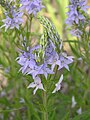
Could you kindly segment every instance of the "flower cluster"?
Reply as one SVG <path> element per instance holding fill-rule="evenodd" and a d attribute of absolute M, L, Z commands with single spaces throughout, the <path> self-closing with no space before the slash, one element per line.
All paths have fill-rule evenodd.
<path fill-rule="evenodd" d="M 19 29 L 19 27 L 23 22 L 23 18 L 22 18 L 24 14 L 25 10 L 29 15 L 32 14 L 35 16 L 36 16 L 37 12 L 38 12 L 45 6 L 42 5 L 42 1 L 40 0 L 31 0 L 33 1 L 29 0 L 20 0 L 20 3 L 21 7 L 19 8 L 17 8 L 15 2 L 16 4 L 16 0 L 9 0 L 11 1 L 7 0 L 6 2 L 4 1 L 5 2 L 0 2 L 0 3 L 2 6 L 3 7 L 6 9 L 5 15 L 5 19 L 4 19 L 1 21 L 5 24 L 0 27 L 0 28 L 5 27 L 5 31 L 7 31 L 8 27 L 10 29 L 16 28 Z M 14 4 L 12 7 L 12 2 Z"/>
<path fill-rule="evenodd" d="M 5 11 L 5 16 L 6 18 L 1 21 L 5 24 L 0 27 L 0 28 L 5 27 L 5 30 L 6 32 L 8 28 L 11 29 L 15 28 L 19 29 L 19 27 L 23 22 L 23 18 L 22 20 L 23 13 L 18 10 L 15 5 L 13 6 L 11 6 L 12 2 L 13 1 L 8 2 L 8 6 L 10 6 L 6 12 Z"/>
<path fill-rule="evenodd" d="M 69 66 L 67 66 L 73 62 L 73 57 L 71 56 L 66 56 L 68 55 L 64 52 L 63 51 L 63 47 L 62 40 L 61 40 L 59 35 L 56 30 L 54 25 L 46 18 L 42 17 L 40 17 L 38 18 L 41 23 L 45 28 L 43 35 L 41 37 L 39 45 L 35 46 L 31 48 L 26 46 L 27 48 L 27 50 L 26 51 L 22 51 L 21 55 L 17 58 L 18 64 L 22 65 L 21 66 L 20 71 L 22 71 L 22 73 L 27 75 L 31 75 L 34 80 L 35 81 L 29 84 L 28 88 L 32 88 L 36 87 L 34 91 L 34 95 L 38 89 L 40 89 L 44 90 L 42 82 L 42 78 L 41 80 L 40 75 L 44 75 L 47 80 L 48 78 L 48 74 L 55 74 L 54 69 L 56 65 L 58 69 L 56 70 L 61 70 L 62 68 L 66 68 L 69 72 Z M 63 75 L 61 75 L 61 76 L 58 83 L 54 85 L 57 87 L 54 89 L 52 93 L 54 93 L 61 89 L 61 83 L 63 79 Z"/>
<path fill-rule="evenodd" d="M 10 29 L 16 28 L 19 29 L 19 24 L 20 26 L 23 22 L 23 18 L 22 20 L 23 13 L 19 12 L 17 12 L 13 9 L 11 12 L 11 16 L 9 18 L 9 16 L 6 12 L 5 16 L 6 14 L 6 19 L 4 19 L 1 21 L 5 24 L 1 26 L 2 27 L 0 28 L 5 27 L 5 31 L 7 31 L 8 27 Z"/>
<path fill-rule="evenodd" d="M 69 10 L 69 12 L 67 12 L 68 18 L 66 20 L 66 24 L 69 25 L 73 27 L 73 31 L 72 29 L 71 34 L 76 36 L 79 37 L 82 33 L 79 28 L 80 28 L 80 26 L 84 27 L 83 26 L 86 21 L 85 18 L 84 14 L 85 16 L 85 12 L 87 15 L 87 8 L 89 8 L 87 5 L 87 4 L 86 0 L 70 0 L 70 5 L 68 6 Z"/>
<path fill-rule="evenodd" d="M 73 57 L 71 56 L 67 56 L 67 54 L 63 52 L 59 53 L 59 54 L 57 53 L 52 45 L 52 41 L 51 43 L 49 38 L 48 41 L 48 43 L 46 47 L 44 55 L 43 60 L 39 62 L 38 60 L 39 56 L 39 54 L 38 55 L 35 53 L 39 53 L 40 48 L 40 46 L 36 46 L 32 48 L 28 47 L 27 50 L 28 51 L 22 51 L 22 54 L 17 58 L 18 62 L 21 66 L 20 72 L 21 70 L 23 74 L 25 74 L 32 75 L 32 76 L 34 80 L 34 82 L 30 83 L 30 86 L 29 84 L 28 88 L 32 88 L 36 87 L 35 91 L 34 89 L 34 94 L 36 93 L 37 89 L 41 89 L 44 90 L 43 86 L 41 81 L 42 81 L 40 77 L 41 74 L 45 76 L 46 80 L 48 78 L 48 74 L 54 74 L 54 69 L 56 65 L 58 66 L 58 70 L 62 69 L 63 68 L 67 68 L 65 69 L 69 70 L 69 66 L 68 65 L 73 62 Z M 62 75 L 59 81 L 56 85 L 56 87 L 52 93 L 55 93 L 56 91 L 60 90 L 61 86 L 61 83 L 63 79 L 63 75 Z"/>
<path fill-rule="evenodd" d="M 25 11 L 30 15 L 31 14 L 33 14 L 35 17 L 38 11 L 39 12 L 44 6 L 42 4 L 42 0 L 20 0 L 20 4 L 22 5 L 20 8 L 20 10 Z"/>

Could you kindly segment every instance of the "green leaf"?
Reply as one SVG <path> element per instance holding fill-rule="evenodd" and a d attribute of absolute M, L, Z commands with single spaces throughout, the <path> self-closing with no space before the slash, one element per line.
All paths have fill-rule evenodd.
<path fill-rule="evenodd" d="M 73 120 L 90 120 L 90 110 L 89 110 L 85 112 L 84 112 L 80 115 L 77 116 L 72 119 Z"/>

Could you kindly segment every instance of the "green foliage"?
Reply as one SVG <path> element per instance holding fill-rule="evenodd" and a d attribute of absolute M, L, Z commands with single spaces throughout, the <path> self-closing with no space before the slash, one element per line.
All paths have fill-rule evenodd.
<path fill-rule="evenodd" d="M 82 115 L 77 116 L 71 120 L 89 120 L 90 118 L 90 110 L 87 111 L 82 113 Z"/>

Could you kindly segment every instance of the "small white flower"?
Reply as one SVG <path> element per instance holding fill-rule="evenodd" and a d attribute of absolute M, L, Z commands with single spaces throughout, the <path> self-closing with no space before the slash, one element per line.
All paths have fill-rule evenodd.
<path fill-rule="evenodd" d="M 70 107 L 74 108 L 76 106 L 77 102 L 76 103 L 75 98 L 76 97 L 72 96 L 72 106 Z"/>
<path fill-rule="evenodd" d="M 45 91 L 45 89 L 43 88 L 43 84 L 41 83 L 41 79 L 38 76 L 34 78 L 34 82 L 30 83 L 29 86 L 27 88 L 35 88 L 33 92 L 34 95 L 38 89 L 41 89 Z M 36 87 L 36 88 L 35 87 Z"/>
<path fill-rule="evenodd" d="M 76 111 L 79 115 L 82 114 L 82 108 L 81 107 Z"/>
<path fill-rule="evenodd" d="M 20 103 L 25 103 L 25 102 L 24 98 L 20 98 L 20 102 L 19 100 Z"/>
<path fill-rule="evenodd" d="M 79 57 L 78 60 L 81 61 L 82 61 L 82 57 Z"/>
<path fill-rule="evenodd" d="M 63 74 L 62 74 L 59 80 L 59 82 L 54 85 L 56 86 L 52 93 L 54 93 L 58 91 L 58 89 L 59 91 L 61 87 L 61 83 L 63 79 Z"/>

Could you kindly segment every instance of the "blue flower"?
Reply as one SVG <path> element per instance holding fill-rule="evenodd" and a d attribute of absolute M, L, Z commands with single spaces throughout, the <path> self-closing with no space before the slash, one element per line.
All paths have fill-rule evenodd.
<path fill-rule="evenodd" d="M 32 74 L 33 78 L 36 78 L 34 77 L 40 74 L 43 74 L 47 80 L 48 73 L 49 74 L 54 74 L 54 72 L 48 67 L 46 63 L 43 64 L 37 67 L 37 69 L 35 69 L 35 70 Z"/>
<path fill-rule="evenodd" d="M 66 24 L 72 27 L 71 34 L 76 36 L 79 37 L 80 37 L 80 36 L 82 33 L 80 29 L 80 25 L 82 25 L 83 28 L 86 21 L 85 16 L 86 13 L 87 15 L 87 8 L 89 8 L 89 6 L 87 6 L 87 1 L 85 0 L 70 0 L 70 5 L 68 6 L 69 10 L 67 13 L 68 17 L 66 20 Z M 77 35 L 77 31 L 79 31 L 78 33 Z M 73 29 L 74 27 L 74 31 Z"/>
<path fill-rule="evenodd" d="M 73 62 L 73 58 L 72 60 L 73 56 L 67 56 L 67 54 L 66 53 L 62 53 L 59 55 L 57 54 L 49 59 L 49 63 L 47 64 L 51 64 L 51 67 L 53 71 L 56 65 L 60 66 L 58 68 L 58 70 L 59 70 L 63 68 L 63 67 L 67 69 L 69 72 L 69 66 L 67 66 Z"/>
<path fill-rule="evenodd" d="M 61 56 L 60 54 L 59 58 L 56 63 L 59 67 L 58 66 L 58 70 L 62 69 L 63 67 L 67 69 L 69 72 L 69 66 L 67 66 L 73 62 L 73 58 L 75 57 L 71 56 L 67 56 L 67 54 L 65 53 L 61 53 Z"/>
<path fill-rule="evenodd" d="M 13 6 L 10 11 L 9 10 L 9 14 L 8 12 L 5 13 L 6 19 L 4 19 L 1 21 L 5 24 L 0 27 L 0 28 L 5 27 L 5 31 L 7 31 L 8 27 L 10 29 L 14 29 L 15 28 L 19 29 L 19 27 L 23 22 L 23 18 L 22 20 L 23 13 L 15 10 Z"/>
<path fill-rule="evenodd" d="M 21 65 L 20 72 L 21 70 L 23 74 L 27 74 L 33 70 L 34 70 L 37 65 L 36 66 L 35 55 L 31 53 L 35 50 L 35 48 L 31 49 L 30 49 L 28 46 L 27 50 L 29 51 L 25 52 L 27 51 L 22 51 L 22 53 L 18 58 L 17 56 L 18 64 L 19 64 Z"/>
<path fill-rule="evenodd" d="M 22 51 L 22 54 L 17 58 L 18 62 L 21 66 L 20 71 L 22 71 L 22 73 L 27 75 L 31 75 L 34 80 L 34 82 L 30 83 L 31 84 L 27 87 L 30 88 L 35 88 L 34 93 L 35 94 L 37 90 L 38 89 L 42 89 L 44 90 L 43 86 L 41 82 L 40 75 L 44 75 L 47 80 L 48 75 L 51 74 L 55 74 L 54 71 L 54 69 L 56 65 L 58 66 L 58 70 L 62 69 L 63 68 L 67 68 L 65 69 L 69 70 L 69 66 L 67 66 L 73 62 L 73 57 L 71 56 L 67 56 L 67 54 L 63 53 L 61 49 L 62 48 L 60 44 L 60 48 L 61 52 L 59 53 L 56 52 L 54 44 L 49 40 L 46 46 L 45 50 L 45 54 L 43 58 L 41 57 L 40 61 L 38 61 L 37 56 L 38 58 L 37 53 L 39 52 L 40 46 L 36 46 L 31 48 L 29 47 L 27 47 L 27 51 Z M 60 89 L 61 87 L 61 82 L 63 78 L 63 77 L 62 75 L 59 81 L 56 85 L 56 87 L 52 93 L 54 93 Z"/>
<path fill-rule="evenodd" d="M 20 4 L 22 5 L 20 9 L 20 10 L 25 11 L 30 15 L 31 14 L 33 14 L 35 17 L 38 11 L 39 12 L 44 6 L 42 4 L 42 0 L 20 0 Z"/>
<path fill-rule="evenodd" d="M 41 80 L 40 77 L 37 76 L 34 78 L 34 82 L 30 83 L 29 86 L 27 88 L 35 88 L 33 92 L 34 95 L 38 89 L 41 89 L 45 91 L 45 89 L 43 88 L 43 84 L 41 83 Z M 36 87 L 36 88 L 35 87 Z"/>
<path fill-rule="evenodd" d="M 48 73 L 49 74 L 54 74 L 54 73 L 48 66 L 46 62 L 42 63 L 44 64 L 39 65 L 40 63 L 36 61 L 36 59 L 35 55 L 34 50 L 38 50 L 40 48 L 37 46 L 34 47 L 30 49 L 30 47 L 27 52 L 23 51 L 22 50 L 22 54 L 17 58 L 18 62 L 18 64 L 22 65 L 21 66 L 20 71 L 22 71 L 23 74 L 28 74 L 32 75 L 33 79 L 34 78 L 38 75 L 43 74 L 47 80 Z"/>

